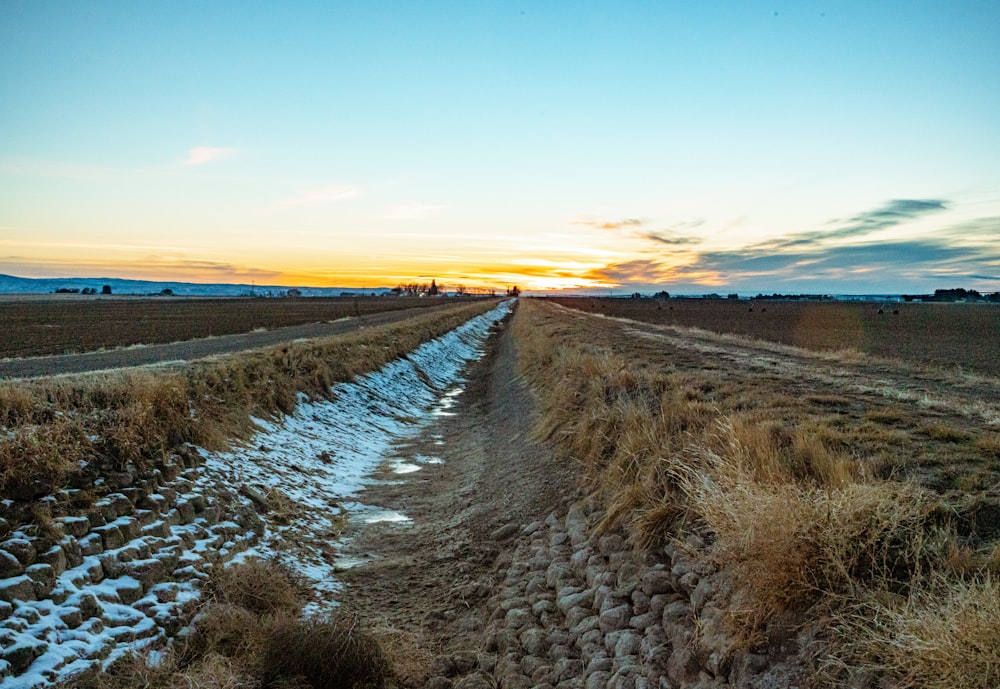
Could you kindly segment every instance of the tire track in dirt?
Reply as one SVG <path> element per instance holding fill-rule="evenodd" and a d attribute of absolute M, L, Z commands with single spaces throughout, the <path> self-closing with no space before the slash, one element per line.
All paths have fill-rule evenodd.
<path fill-rule="evenodd" d="M 737 366 L 771 372 L 788 380 L 859 396 L 892 399 L 917 404 L 925 408 L 969 417 L 994 426 L 1000 423 L 1000 384 L 983 376 L 957 374 L 947 378 L 940 372 L 920 376 L 911 370 L 901 370 L 906 365 L 901 362 L 894 368 L 891 362 L 863 358 L 857 361 L 847 361 L 776 345 L 769 346 L 761 343 L 740 343 L 721 336 L 672 333 L 661 327 L 629 321 L 623 330 L 634 336 Z"/>

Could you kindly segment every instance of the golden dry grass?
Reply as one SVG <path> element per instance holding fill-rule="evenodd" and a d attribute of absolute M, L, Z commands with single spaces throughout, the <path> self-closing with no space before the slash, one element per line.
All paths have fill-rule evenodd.
<path fill-rule="evenodd" d="M 967 664 L 974 680 L 953 686 L 998 687 L 996 660 L 972 641 L 1000 639 L 1000 617 L 990 615 L 989 593 L 996 591 L 997 544 L 970 545 L 955 529 L 959 508 L 934 491 L 896 477 L 917 467 L 952 466 L 957 459 L 972 462 L 959 478 L 983 487 L 995 471 L 995 433 L 980 435 L 947 422 L 922 420 L 923 407 L 887 406 L 880 395 L 857 403 L 856 388 L 846 383 L 840 392 L 792 392 L 799 381 L 782 377 L 780 366 L 728 370 L 709 356 L 683 358 L 685 351 L 666 351 L 622 334 L 619 325 L 530 300 L 523 302 L 514 321 L 524 375 L 537 392 L 543 409 L 538 432 L 568 458 L 581 464 L 585 484 L 606 508 L 598 529 L 622 528 L 637 547 L 647 547 L 697 531 L 708 545 L 696 555 L 713 561 L 732 581 L 731 630 L 746 646 L 764 645 L 772 623 L 823 618 L 834 632 L 825 639 L 825 677 L 834 685 L 862 669 L 903 686 L 948 686 L 939 679 Z M 856 358 L 837 359 L 831 354 L 821 360 L 848 368 Z M 898 621 L 888 632 L 881 622 L 892 612 Z M 929 660 L 920 668 L 908 658 L 923 654 Z"/>
<path fill-rule="evenodd" d="M 841 640 L 841 657 L 826 657 L 825 675 L 837 683 L 848 683 L 863 672 L 875 671 L 892 678 L 895 689 L 982 689 L 1000 686 L 1000 584 L 994 576 L 986 575 L 967 578 L 929 577 L 907 595 L 874 595 L 841 616 L 837 631 Z"/>

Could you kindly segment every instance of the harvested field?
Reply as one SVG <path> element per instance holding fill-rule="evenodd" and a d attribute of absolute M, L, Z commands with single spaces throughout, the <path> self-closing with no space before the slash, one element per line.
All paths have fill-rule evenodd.
<path fill-rule="evenodd" d="M 143 299 L 123 297 L 103 297 L 90 299 L 0 300 L 0 330 L 7 335 L 0 340 L 0 357 L 21 357 L 84 352 L 143 344 L 164 343 L 326 321 L 368 314 L 441 305 L 443 300 L 393 297 L 265 299 L 242 298 L 198 299 L 164 297 Z"/>
<path fill-rule="evenodd" d="M 748 301 L 711 299 L 679 299 L 549 298 L 553 302 L 583 311 L 662 325 L 691 327 L 823 351 L 851 351 L 923 365 L 963 369 L 1000 376 L 1000 362 L 996 343 L 1000 341 L 1000 305 L 963 303 L 905 303 L 882 306 L 875 302 Z"/>

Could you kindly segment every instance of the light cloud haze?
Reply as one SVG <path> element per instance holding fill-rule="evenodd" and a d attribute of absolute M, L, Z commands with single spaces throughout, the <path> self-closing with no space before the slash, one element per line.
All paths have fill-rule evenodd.
<path fill-rule="evenodd" d="M 185 166 L 198 166 L 232 157 L 236 154 L 236 150 L 231 148 L 202 146 L 198 146 L 190 149 L 184 162 Z"/>
<path fill-rule="evenodd" d="M 530 290 L 764 291 L 846 293 L 923 292 L 958 286 L 994 292 L 1000 276 L 1000 145 L 996 113 L 1000 111 L 1000 3 L 965 0 L 949 3 L 878 2 L 706 3 L 372 3 L 307 0 L 289 5 L 236 2 L 109 5 L 55 0 L 43 3 L 0 2 L 0 249 L 3 271 L 17 275 L 123 274 L 212 280 L 249 274 L 308 285 L 387 286 L 429 275 L 475 287 L 517 284 Z"/>

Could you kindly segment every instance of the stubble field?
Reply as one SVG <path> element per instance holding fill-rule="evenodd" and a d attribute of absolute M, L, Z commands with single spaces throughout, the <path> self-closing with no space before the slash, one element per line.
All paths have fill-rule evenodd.
<path fill-rule="evenodd" d="M 719 333 L 736 335 L 820 351 L 856 352 L 918 364 L 973 371 L 995 376 L 1000 374 L 1000 307 L 992 304 L 938 303 L 896 303 L 884 305 L 874 302 L 745 301 L 729 300 L 681 299 L 551 298 L 553 302 L 583 311 L 656 324 L 699 328 Z"/>
<path fill-rule="evenodd" d="M 0 299 L 0 330 L 6 334 L 0 341 L 0 358 L 49 355 L 84 352 L 143 344 L 164 343 L 283 327 L 410 308 L 442 305 L 442 300 L 433 299 L 382 297 L 360 297 L 276 299 L 230 298 L 127 298 L 53 299 Z"/>

